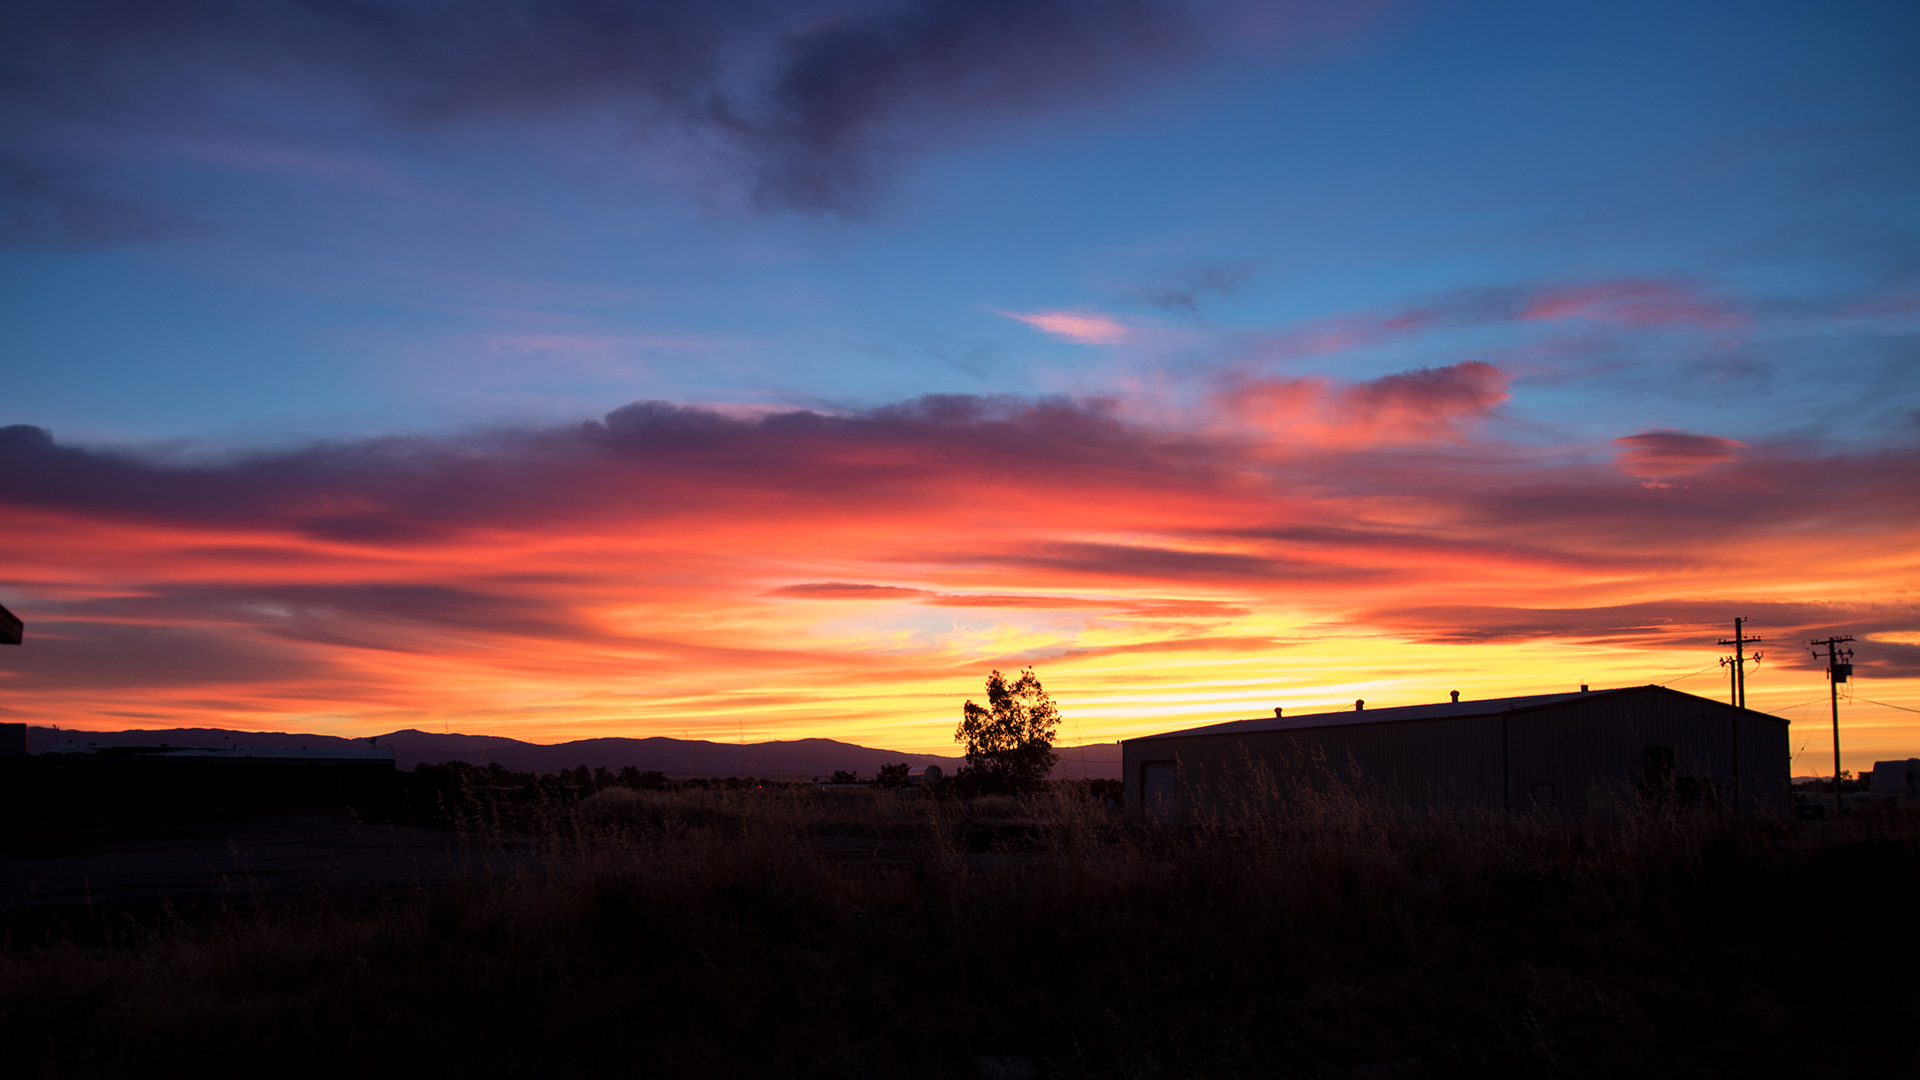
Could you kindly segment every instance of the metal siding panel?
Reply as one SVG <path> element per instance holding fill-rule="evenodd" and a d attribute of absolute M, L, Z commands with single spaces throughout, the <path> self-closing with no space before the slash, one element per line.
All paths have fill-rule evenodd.
<path fill-rule="evenodd" d="M 1553 785 L 1557 809 L 1580 813 L 1589 806 L 1598 789 L 1611 788 L 1624 794 L 1636 788 L 1644 768 L 1644 746 L 1675 746 L 1676 756 L 1692 764 L 1700 755 L 1698 733 L 1687 732 L 1674 712 L 1650 693 L 1585 702 L 1579 701 L 1511 718 L 1512 778 L 1516 812 L 1531 808 L 1535 785 Z"/>
<path fill-rule="evenodd" d="M 1784 816 L 1790 812 L 1790 733 L 1788 725 L 1765 716 L 1747 713 L 1741 728 L 1741 766 L 1743 786 L 1743 810 L 1765 816 Z M 1754 747 L 1749 755 L 1748 746 Z"/>
<path fill-rule="evenodd" d="M 1283 791 L 1300 783 L 1322 781 L 1321 768 L 1344 781 L 1357 768 L 1361 776 L 1412 805 L 1423 809 L 1500 808 L 1502 780 L 1498 720 L 1480 717 L 1361 727 L 1248 733 L 1244 735 L 1154 739 L 1150 747 L 1122 747 L 1130 798 L 1139 788 L 1140 762 L 1170 755 L 1179 760 L 1182 804 L 1199 813 L 1219 813 L 1247 794 L 1252 783 L 1269 780 Z"/>
<path fill-rule="evenodd" d="M 1586 809 L 1596 788 L 1607 787 L 1636 798 L 1648 746 L 1673 746 L 1678 777 L 1712 779 L 1723 797 L 1733 790 L 1733 718 L 1728 708 L 1692 695 L 1651 687 L 1628 694 L 1610 693 L 1513 714 L 1231 734 L 1159 737 L 1122 744 L 1130 817 L 1140 805 L 1140 762 L 1173 758 L 1181 763 L 1182 798 L 1196 811 L 1216 811 L 1247 784 L 1247 762 L 1256 762 L 1278 783 L 1320 751 L 1327 767 L 1344 776 L 1353 762 L 1365 777 L 1423 809 L 1503 808 L 1510 773 L 1513 812 L 1530 809 L 1534 784 L 1552 784 L 1557 808 L 1575 812 Z M 1785 724 L 1760 714 L 1746 713 L 1740 727 L 1741 807 L 1749 812 L 1777 812 L 1787 800 L 1787 736 Z M 1503 762 L 1502 727 L 1507 728 Z"/>
<path fill-rule="evenodd" d="M 1590 803 L 1595 787 L 1637 782 L 1641 765 L 1639 748 L 1657 725 L 1637 696 L 1630 698 L 1568 703 L 1557 708 L 1510 717 L 1512 786 L 1516 812 L 1532 809 L 1536 785 L 1552 785 L 1556 810 L 1582 812 Z"/>
<path fill-rule="evenodd" d="M 1731 799 L 1735 791 L 1733 710 L 1690 695 L 1650 689 L 1641 693 L 1591 702 L 1575 702 L 1514 717 L 1513 774 L 1516 809 L 1522 809 L 1533 785 L 1551 783 L 1564 794 L 1565 809 L 1584 810 L 1596 788 L 1610 786 L 1631 790 L 1637 787 L 1645 768 L 1645 747 L 1673 746 L 1677 777 L 1711 779 L 1723 799 Z M 1774 720 L 1748 712 L 1740 718 L 1739 804 L 1745 813 L 1785 804 L 1784 726 Z"/>

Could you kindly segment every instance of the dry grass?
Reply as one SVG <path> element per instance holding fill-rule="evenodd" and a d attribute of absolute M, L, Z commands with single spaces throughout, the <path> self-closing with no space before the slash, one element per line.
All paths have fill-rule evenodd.
<path fill-rule="evenodd" d="M 865 791 L 604 792 L 515 823 L 514 836 L 537 835 L 545 855 L 532 868 L 346 906 L 326 896 L 221 913 L 148 918 L 138 934 L 104 950 L 71 943 L 11 948 L 0 965 L 0 1032 L 13 1075 L 80 1076 L 175 1073 L 575 1075 L 612 1070 L 670 1075 L 1215 1076 L 1723 1075 L 1821 1067 L 1840 1044 L 1855 1068 L 1911 1066 L 1920 1048 L 1908 1025 L 1920 1006 L 1909 921 L 1920 900 L 1920 839 L 1905 822 L 1883 821 L 1821 846 L 1796 842 L 1793 826 L 1649 811 L 1623 799 L 1581 819 L 1424 818 L 1332 785 L 1314 798 L 1248 804 L 1183 832 L 1131 830 L 1072 788 L 1024 800 L 944 801 Z M 1850 996 L 1830 993 L 1834 963 L 1852 963 Z M 465 835 L 476 845 L 509 841 L 491 825 Z"/>

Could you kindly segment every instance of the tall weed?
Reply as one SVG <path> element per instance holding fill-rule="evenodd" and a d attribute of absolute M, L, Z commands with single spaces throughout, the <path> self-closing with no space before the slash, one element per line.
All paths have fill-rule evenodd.
<path fill-rule="evenodd" d="M 1323 765 L 1306 791 L 1246 785 L 1244 797 L 1201 819 L 1166 828 L 1133 827 L 1078 785 L 1018 798 L 947 800 L 896 792 L 799 789 L 629 791 L 462 819 L 454 842 L 527 858 L 478 862 L 464 879 L 365 899 L 320 895 L 216 912 L 140 916 L 146 929 L 118 947 L 14 941 L 0 960 L 0 1034 L 17 1076 L 260 1072 L 294 1076 L 381 1072 L 565 1075 L 614 1070 L 697 1076 L 981 1075 L 982 1063 L 1058 1076 L 1259 1076 L 1708 1075 L 1814 1066 L 1843 1032 L 1858 1067 L 1910 1063 L 1915 987 L 1874 972 L 1914 970 L 1909 919 L 1920 897 L 1920 829 L 1894 818 L 1810 845 L 1793 825 L 1650 807 L 1622 792 L 1580 817 L 1422 814 Z M 1870 949 L 1854 999 L 1838 1010 L 1797 974 Z M 1835 879 L 1874 896 L 1840 911 L 1829 902 Z"/>

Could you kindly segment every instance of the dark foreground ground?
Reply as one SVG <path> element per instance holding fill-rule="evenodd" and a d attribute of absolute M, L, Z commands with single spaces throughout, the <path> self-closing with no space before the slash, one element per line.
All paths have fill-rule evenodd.
<path fill-rule="evenodd" d="M 49 816 L 6 829 L 0 861 L 0 901 L 15 929 L 34 920 L 83 918 L 89 909 L 118 912 L 170 902 L 200 904 L 210 899 L 238 902 L 319 891 L 366 893 L 435 884 L 482 871 L 491 874 L 525 860 L 528 854 L 495 844 L 477 848 L 447 829 L 373 820 L 346 808 L 204 807 L 114 808 Z"/>
<path fill-rule="evenodd" d="M 99 811 L 14 828 L 0 857 L 7 906 L 0 962 L 0 1055 L 10 1076 L 255 1075 L 1351 1077 L 1920 1075 L 1920 827 L 1894 818 L 1821 825 L 1763 824 L 1626 806 L 1579 821 L 1420 821 L 1340 796 L 1175 834 L 1135 831 L 1069 788 L 1030 800 L 939 801 L 879 792 L 745 791 L 604 793 L 586 801 L 433 829 L 370 821 L 343 811 Z"/>

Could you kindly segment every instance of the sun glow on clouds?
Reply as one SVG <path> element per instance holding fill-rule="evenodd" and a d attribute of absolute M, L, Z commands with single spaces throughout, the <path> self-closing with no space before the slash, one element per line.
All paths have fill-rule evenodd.
<path fill-rule="evenodd" d="M 958 706 L 989 669 L 1036 664 L 1067 710 L 1069 739 L 1102 740 L 1183 723 L 1318 706 L 1657 681 L 1707 668 L 1733 615 L 1761 617 L 1783 641 L 1837 625 L 1861 638 L 1861 670 L 1892 701 L 1920 674 L 1920 607 L 1907 591 L 1920 564 L 1916 451 L 1883 451 L 1871 461 L 1808 460 L 1794 447 L 1669 431 L 1621 436 L 1617 454 L 1539 456 L 1499 436 L 1510 381 L 1492 364 L 1467 362 L 1369 380 L 1249 378 L 1233 385 L 1199 418 L 1148 423 L 1109 403 L 934 397 L 848 414 L 770 411 L 735 415 L 647 402 L 589 424 L 454 438 L 366 440 L 182 465 L 66 446 L 36 428 L 0 428 L 0 492 L 13 552 L 3 585 L 29 624 L 30 646 L 8 656 L 6 708 L 13 717 L 74 727 L 221 725 L 361 734 L 439 724 L 545 740 L 615 733 L 770 738 L 826 735 L 907 749 L 947 750 Z M 1749 686 L 1758 706 L 1785 709 L 1818 696 L 1819 674 L 1788 651 Z M 1711 486 L 1648 488 L 1639 479 L 1711 470 Z M 1859 754 L 1898 749 L 1898 726 L 1855 740 Z M 1681 687 L 1716 694 L 1717 669 Z"/>
<path fill-rule="evenodd" d="M 1408 444 L 1435 441 L 1460 442 L 1509 397 L 1506 375 L 1487 363 L 1469 361 L 1437 369 L 1418 369 L 1359 384 L 1337 382 L 1327 377 L 1243 380 L 1220 395 L 1221 410 L 1254 423 L 1274 437 L 1326 447 L 1350 448 L 1370 444 Z"/>

